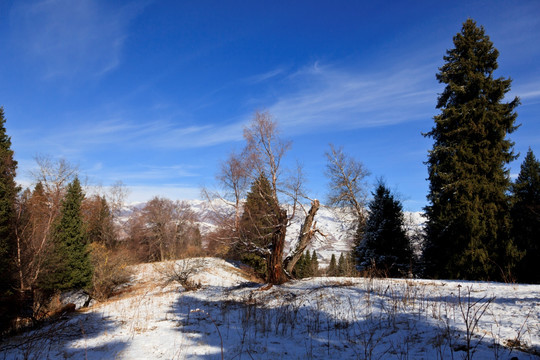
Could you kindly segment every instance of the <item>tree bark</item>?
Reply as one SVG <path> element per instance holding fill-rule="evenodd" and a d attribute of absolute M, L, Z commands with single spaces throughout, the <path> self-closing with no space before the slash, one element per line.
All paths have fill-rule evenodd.
<path fill-rule="evenodd" d="M 288 278 L 285 273 L 283 267 L 283 256 L 286 232 L 287 228 L 287 216 L 285 210 L 280 209 L 277 218 L 277 222 L 276 227 L 272 235 L 272 250 L 267 259 L 267 283 L 274 285 L 282 284 L 288 281 Z"/>
<path fill-rule="evenodd" d="M 294 250 L 287 256 L 283 262 L 283 265 L 288 275 L 292 277 L 292 272 L 295 265 L 309 244 L 312 238 L 315 234 L 317 230 L 313 226 L 314 222 L 314 218 L 320 206 L 319 200 L 314 199 L 311 204 L 311 207 L 305 219 L 300 231 L 297 244 Z"/>

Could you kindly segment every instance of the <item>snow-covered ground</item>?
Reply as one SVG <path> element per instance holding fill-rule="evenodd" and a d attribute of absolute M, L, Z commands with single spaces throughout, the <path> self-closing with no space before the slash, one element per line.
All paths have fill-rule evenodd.
<path fill-rule="evenodd" d="M 316 278 L 294 281 L 267 289 L 247 279 L 240 268 L 223 260 L 210 257 L 158 264 L 136 265 L 132 283 L 123 293 L 108 301 L 66 316 L 63 320 L 13 338 L 8 343 L 1 343 L 0 359 L 278 359 L 463 359 L 469 351 L 473 359 L 537 359 L 540 353 L 540 285 L 522 285 L 480 282 L 349 278 Z M 186 291 L 176 281 L 165 285 L 165 280 L 188 274 L 188 282 L 202 285 L 197 291 Z"/>

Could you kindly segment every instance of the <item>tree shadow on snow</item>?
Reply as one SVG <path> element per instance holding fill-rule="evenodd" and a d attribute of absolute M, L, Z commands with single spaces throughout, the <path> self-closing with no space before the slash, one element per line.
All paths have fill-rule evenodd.
<path fill-rule="evenodd" d="M 356 359 L 451 358 L 459 359 L 465 356 L 467 349 L 467 333 L 451 327 L 443 315 L 430 314 L 428 309 L 418 313 L 400 311 L 399 307 L 393 309 L 388 299 L 382 300 L 356 286 L 305 288 L 290 283 L 283 286 L 275 286 L 267 291 L 260 291 L 261 284 L 245 284 L 231 288 L 207 287 L 200 292 L 184 292 L 170 310 L 179 318 L 178 330 L 183 338 L 184 349 L 179 349 L 178 353 L 190 358 L 211 359 L 221 359 L 221 347 L 225 359 L 313 359 L 346 358 Z M 520 360 L 535 356 L 493 344 L 493 339 L 476 335 L 470 337 L 470 352 L 478 359 L 503 358 L 511 354 L 517 354 Z M 384 302 L 375 312 L 375 301 Z"/>
<path fill-rule="evenodd" d="M 67 358 L 92 360 L 113 358 L 126 348 L 127 343 L 120 341 L 100 341 L 98 345 L 91 345 L 94 338 L 113 331 L 116 327 L 115 322 L 99 313 L 91 312 L 81 313 L 77 312 L 65 315 L 57 319 L 41 324 L 36 328 L 11 337 L 0 343 L 0 360 L 9 359 L 63 359 Z"/>

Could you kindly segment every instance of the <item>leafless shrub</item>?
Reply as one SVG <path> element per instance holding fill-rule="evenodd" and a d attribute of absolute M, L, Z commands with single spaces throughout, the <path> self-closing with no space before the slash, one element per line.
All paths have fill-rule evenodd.
<path fill-rule="evenodd" d="M 472 291 L 472 286 L 467 288 L 467 292 L 464 299 L 462 297 L 461 290 L 461 286 L 458 286 L 458 303 L 460 312 L 465 325 L 465 337 L 466 345 L 465 343 L 466 359 L 468 360 L 472 359 L 475 351 L 483 337 L 472 347 L 472 339 L 474 334 L 475 334 L 480 320 L 494 300 L 494 297 L 488 298 L 484 296 L 477 300 L 475 300 L 471 297 Z"/>
<path fill-rule="evenodd" d="M 515 338 L 506 340 L 504 341 L 504 345 L 508 348 L 510 348 L 510 354 L 514 349 L 537 355 L 540 355 L 540 349 L 536 349 L 529 347 L 524 339 L 523 339 L 525 332 L 530 331 L 525 328 L 532 313 L 535 307 L 531 307 L 524 321 L 521 326 L 517 331 Z"/>
<path fill-rule="evenodd" d="M 163 285 L 164 287 L 173 283 L 178 283 L 187 291 L 197 290 L 201 288 L 201 284 L 192 280 L 191 277 L 199 272 L 205 265 L 204 260 L 199 258 L 191 258 L 175 262 L 171 261 L 156 265 L 156 271 L 163 276 Z"/>
<path fill-rule="evenodd" d="M 374 260 L 372 258 L 372 264 L 365 269 L 359 272 L 361 277 L 373 279 L 374 278 L 389 278 L 389 274 L 387 269 L 377 267 Z"/>
<path fill-rule="evenodd" d="M 128 266 L 131 262 L 129 254 L 127 250 L 119 250 L 115 252 L 107 248 L 104 244 L 92 243 L 90 246 L 91 256 L 93 267 L 93 275 L 91 296 L 98 300 L 104 300 L 110 297 L 120 285 L 127 283 L 130 279 L 131 273 Z"/>

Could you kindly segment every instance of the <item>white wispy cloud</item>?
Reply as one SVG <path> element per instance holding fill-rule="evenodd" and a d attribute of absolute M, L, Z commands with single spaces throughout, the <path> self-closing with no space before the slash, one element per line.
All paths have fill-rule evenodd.
<path fill-rule="evenodd" d="M 252 84 L 255 84 L 263 82 L 276 77 L 283 74 L 286 70 L 282 68 L 276 68 L 278 69 L 271 70 L 267 72 L 251 76 L 245 79 L 244 78 L 244 82 Z"/>
<path fill-rule="evenodd" d="M 145 4 L 139 3 L 134 3 L 118 8 L 114 8 L 107 2 L 99 2 L 95 0 L 46 0 L 27 3 L 18 2 L 11 11 L 10 22 L 14 39 L 27 55 L 31 57 L 39 68 L 43 71 L 46 78 L 100 76 L 114 69 L 120 64 L 122 47 L 127 35 L 127 27 L 129 23 L 140 11 Z"/>
<path fill-rule="evenodd" d="M 505 95 L 505 101 L 510 101 L 516 96 L 520 98 L 522 106 L 531 105 L 540 103 L 540 79 L 534 77 L 527 79 L 518 79 L 520 80 L 513 79 L 511 91 Z M 518 110 L 519 113 L 519 107 Z"/>
<path fill-rule="evenodd" d="M 519 96 L 522 101 L 532 101 L 540 99 L 540 81 L 536 81 L 526 84 L 520 85 L 512 91 L 512 95 Z"/>
<path fill-rule="evenodd" d="M 277 119 L 283 131 L 293 134 L 317 131 L 331 131 L 382 126 L 431 118 L 436 100 L 437 86 L 434 76 L 435 65 L 414 66 L 377 73 L 360 72 L 328 65 L 324 66 L 317 63 L 288 75 L 285 86 L 287 90 L 277 97 L 265 100 L 267 110 Z M 253 116 L 253 112 L 240 114 L 233 118 L 186 119 L 176 108 L 170 110 L 181 115 L 153 117 L 150 109 L 143 117 L 149 121 L 131 117 L 129 111 L 108 117 L 100 112 L 96 116 L 105 120 L 89 117 L 81 118 L 58 129 L 51 129 L 49 134 L 40 134 L 37 141 L 43 141 L 43 148 L 55 148 L 65 156 L 103 146 L 135 147 L 144 144 L 146 148 L 177 149 L 202 148 L 242 140 L 243 129 Z"/>
<path fill-rule="evenodd" d="M 174 179 L 200 176 L 197 172 L 197 168 L 193 166 L 185 165 L 157 166 L 153 165 L 138 164 L 130 169 L 122 170 L 116 170 L 110 171 L 110 169 L 104 169 L 107 173 L 107 181 L 115 181 L 121 179 L 128 182 L 138 182 L 151 180 L 156 181 L 160 181 Z"/>
<path fill-rule="evenodd" d="M 434 65 L 404 68 L 396 71 L 391 70 L 373 74 L 321 65 L 317 63 L 290 76 L 298 91 L 281 97 L 268 108 L 282 123 L 283 127 L 296 132 L 319 129 L 345 129 L 381 126 L 411 121 L 430 116 L 436 97 L 436 83 L 434 79 Z"/>
<path fill-rule="evenodd" d="M 146 123 L 124 120 L 120 120 L 88 122 L 60 131 L 54 131 L 48 136 L 43 137 L 42 141 L 47 143 L 48 147 L 54 146 L 60 148 L 63 153 L 72 153 L 83 152 L 97 146 L 109 146 L 138 147 L 143 143 L 145 148 L 187 149 L 211 146 L 242 139 L 242 130 L 245 122 L 233 122 L 229 124 L 185 125 L 180 118 L 177 123 L 157 120 Z"/>
<path fill-rule="evenodd" d="M 520 98 L 524 99 L 539 98 L 540 98 L 540 90 L 533 90 L 529 91 L 521 93 Z"/>

